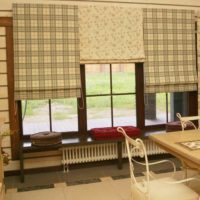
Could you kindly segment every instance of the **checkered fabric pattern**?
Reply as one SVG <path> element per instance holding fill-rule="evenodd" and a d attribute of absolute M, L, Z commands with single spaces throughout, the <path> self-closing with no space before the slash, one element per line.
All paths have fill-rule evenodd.
<path fill-rule="evenodd" d="M 30 99 L 48 99 L 72 97 L 80 97 L 80 89 L 81 85 L 80 80 L 80 58 L 78 24 L 78 6 L 70 5 L 56 5 L 34 4 L 13 4 L 13 21 L 14 43 L 14 73 L 15 95 L 15 100 Z"/>
<path fill-rule="evenodd" d="M 197 90 L 197 75 L 196 64 L 195 41 L 195 20 L 194 11 L 186 10 L 157 9 L 150 9 L 144 9 L 143 12 L 144 20 L 144 46 L 145 50 L 146 60 L 144 67 L 145 81 L 145 93 L 168 92 L 173 92 L 190 91 Z"/>

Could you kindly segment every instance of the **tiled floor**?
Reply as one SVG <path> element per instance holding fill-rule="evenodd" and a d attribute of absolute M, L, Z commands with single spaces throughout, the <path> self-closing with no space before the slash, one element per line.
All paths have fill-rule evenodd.
<path fill-rule="evenodd" d="M 51 200 L 110 200 L 130 200 L 130 184 L 128 163 L 125 163 L 122 170 L 118 170 L 115 165 L 102 165 L 102 166 L 77 169 L 72 169 L 67 173 L 60 172 L 56 172 L 36 174 L 30 174 L 25 176 L 26 180 L 23 184 L 19 182 L 19 177 L 5 177 L 6 191 L 6 200 L 42 200 L 46 199 Z M 152 173 L 159 177 L 167 175 L 171 170 L 169 165 L 164 165 L 161 171 L 161 166 L 152 168 Z M 144 169 L 136 166 L 137 175 L 137 179 L 142 179 Z M 183 174 L 182 171 L 178 170 L 176 176 L 180 178 Z M 200 192 L 200 188 L 198 184 L 194 183 L 193 187 Z M 178 162 L 175 163 L 179 166 Z"/>

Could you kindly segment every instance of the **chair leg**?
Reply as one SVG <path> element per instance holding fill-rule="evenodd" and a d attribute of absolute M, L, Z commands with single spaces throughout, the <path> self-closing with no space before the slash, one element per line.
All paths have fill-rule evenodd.
<path fill-rule="evenodd" d="M 182 168 L 184 172 L 183 179 L 187 179 L 188 178 L 188 174 L 187 167 L 183 161 L 181 159 L 182 167 Z"/>

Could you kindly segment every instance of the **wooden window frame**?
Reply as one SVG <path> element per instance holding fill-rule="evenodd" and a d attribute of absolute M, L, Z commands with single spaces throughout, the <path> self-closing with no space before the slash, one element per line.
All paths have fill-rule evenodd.
<path fill-rule="evenodd" d="M 14 64 L 13 41 L 13 36 L 12 17 L 0 17 L 0 26 L 6 27 L 6 53 L 7 59 L 8 81 L 8 87 L 9 109 L 9 113 L 10 129 L 15 132 L 11 136 L 12 159 L 19 159 L 19 155 L 20 143 L 25 138 L 22 134 L 21 103 L 19 100 L 17 103 L 14 100 Z M 159 125 L 145 126 L 145 112 L 144 107 L 145 109 L 144 98 L 144 84 L 143 67 L 143 63 L 135 63 L 136 85 L 136 123 L 137 127 L 144 131 L 153 130 L 157 130 L 165 127 L 165 124 Z M 77 99 L 78 117 L 78 131 L 81 135 L 87 132 L 87 117 L 86 94 L 86 88 L 85 71 L 85 67 L 82 63 L 80 66 L 83 98 L 81 99 Z M 197 97 L 197 91 L 187 93 L 189 102 L 188 107 L 189 115 L 197 115 L 198 106 Z M 85 105 L 81 110 L 79 105 Z"/>
<path fill-rule="evenodd" d="M 114 93 L 113 90 L 113 77 L 112 64 L 108 64 L 109 66 L 109 73 L 108 71 L 109 77 L 109 93 L 101 94 L 86 94 L 86 101 L 87 101 L 87 98 L 94 97 L 110 97 L 110 104 L 111 102 L 110 106 L 111 120 L 111 127 L 115 126 L 114 125 L 114 112 L 113 97 L 115 96 L 132 95 L 136 96 L 136 91 L 132 92 L 120 93 Z M 86 93 L 86 89 L 87 90 L 86 88 L 85 93 Z M 85 65 L 84 68 L 85 70 Z M 87 125 L 87 120 L 86 123 Z M 86 111 L 87 113 L 87 110 Z"/>

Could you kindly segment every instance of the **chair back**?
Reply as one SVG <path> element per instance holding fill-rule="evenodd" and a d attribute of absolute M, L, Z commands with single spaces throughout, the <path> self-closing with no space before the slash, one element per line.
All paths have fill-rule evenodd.
<path fill-rule="evenodd" d="M 184 116 L 184 117 L 180 115 L 182 114 L 178 113 L 176 115 L 179 120 L 180 120 L 182 128 L 182 131 L 184 131 L 189 124 L 191 126 L 195 129 L 200 129 L 200 116 Z M 198 126 L 195 125 L 194 121 L 198 121 Z"/>
<path fill-rule="evenodd" d="M 118 127 L 117 130 L 119 132 L 123 134 L 125 138 L 125 140 L 127 151 L 128 156 L 130 173 L 131 179 L 131 184 L 135 184 L 135 185 L 139 191 L 146 194 L 146 195 L 149 194 L 149 183 L 150 179 L 149 166 L 147 154 L 145 146 L 142 140 L 138 138 L 137 139 L 133 139 L 128 136 L 122 127 Z M 144 159 L 144 166 L 146 170 L 145 177 L 144 184 L 138 184 L 138 183 L 134 174 L 134 163 L 139 163 L 138 161 L 134 159 L 135 154 L 137 151 L 137 155 Z"/>

